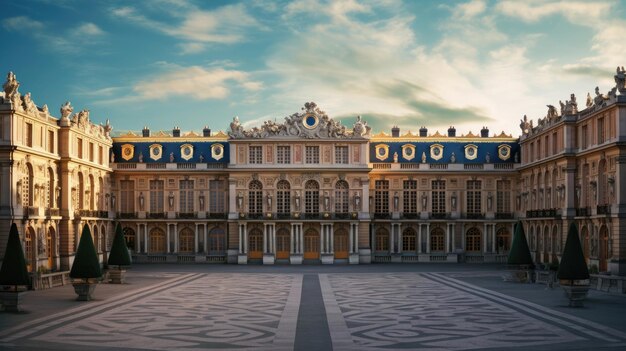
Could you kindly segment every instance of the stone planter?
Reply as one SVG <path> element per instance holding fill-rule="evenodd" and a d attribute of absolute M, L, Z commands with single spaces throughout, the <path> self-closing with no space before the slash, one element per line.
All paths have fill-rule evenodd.
<path fill-rule="evenodd" d="M 26 287 L 22 286 L 18 286 L 16 290 L 14 286 L 0 291 L 0 303 L 3 307 L 5 312 L 21 312 L 22 310 L 20 304 L 21 304 L 23 292 L 26 291 Z"/>
<path fill-rule="evenodd" d="M 114 269 L 112 269 L 108 271 L 109 283 L 116 284 L 125 284 L 125 276 L 126 270 Z"/>
<path fill-rule="evenodd" d="M 590 287 L 587 280 L 587 284 L 576 284 L 578 281 L 562 280 L 561 279 L 560 284 L 564 291 L 566 297 L 568 298 L 570 307 L 583 307 L 583 303 L 587 296 Z"/>
<path fill-rule="evenodd" d="M 96 287 L 97 283 L 87 282 L 74 282 L 73 284 L 75 292 L 78 295 L 77 300 L 80 301 L 89 301 L 93 299 L 93 293 Z"/>

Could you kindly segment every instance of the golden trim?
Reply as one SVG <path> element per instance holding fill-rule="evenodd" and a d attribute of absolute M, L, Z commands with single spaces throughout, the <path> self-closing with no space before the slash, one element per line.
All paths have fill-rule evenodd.
<path fill-rule="evenodd" d="M 224 154 L 224 147 L 222 144 L 218 143 L 215 143 L 211 145 L 211 157 L 216 160 L 219 160 L 223 158 Z"/>
<path fill-rule="evenodd" d="M 388 158 L 389 152 L 389 146 L 385 144 L 379 144 L 375 146 L 375 156 L 377 159 L 382 161 Z M 383 154 L 381 155 L 379 150 L 383 150 Z"/>
<path fill-rule="evenodd" d="M 511 147 L 508 145 L 503 144 L 503 145 L 498 146 L 498 157 L 502 160 L 506 161 L 506 160 L 510 159 L 511 155 Z M 504 156 L 503 151 L 504 150 L 506 150 L 506 154 Z"/>
<path fill-rule="evenodd" d="M 465 158 L 469 160 L 473 160 L 477 158 L 478 154 L 478 146 L 477 146 L 473 144 L 469 144 L 464 147 L 465 151 Z M 473 150 L 473 155 L 471 155 L 469 154 L 469 150 Z"/>
<path fill-rule="evenodd" d="M 134 150 L 135 146 L 131 144 L 125 144 L 121 146 L 121 156 L 124 160 L 128 161 L 134 157 Z"/>
<path fill-rule="evenodd" d="M 193 158 L 194 150 L 193 145 L 189 144 L 184 144 L 180 146 L 180 150 L 181 158 L 187 161 Z M 185 150 L 189 150 L 189 154 L 185 154 Z"/>
<path fill-rule="evenodd" d="M 415 158 L 416 148 L 414 145 L 410 144 L 406 144 L 402 146 L 402 157 L 405 159 L 410 161 L 411 160 Z M 410 149 L 411 153 L 410 155 L 407 153 Z"/>
<path fill-rule="evenodd" d="M 162 145 L 158 144 L 153 144 L 149 146 L 149 152 L 150 156 L 149 156 L 151 159 L 156 161 L 162 158 Z M 154 150 L 155 151 L 156 149 L 157 153 L 155 154 Z"/>
<path fill-rule="evenodd" d="M 442 159 L 444 151 L 444 146 L 440 144 L 432 144 L 430 147 L 430 157 L 435 160 L 439 160 Z M 439 150 L 439 154 L 437 155 L 435 152 L 435 150 Z"/>

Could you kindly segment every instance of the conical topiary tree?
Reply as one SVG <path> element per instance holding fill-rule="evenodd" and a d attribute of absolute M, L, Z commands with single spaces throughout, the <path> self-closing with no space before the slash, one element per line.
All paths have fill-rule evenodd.
<path fill-rule="evenodd" d="M 89 227 L 84 225 L 79 244 L 72 267 L 70 273 L 70 278 L 81 279 L 101 278 L 102 272 Z"/>
<path fill-rule="evenodd" d="M 568 234 L 564 248 L 557 275 L 558 279 L 563 280 L 570 281 L 570 285 L 574 284 L 574 281 L 579 280 L 588 280 L 590 277 L 588 269 L 583 252 L 579 237 L 577 225 L 572 222 L 569 227 Z"/>
<path fill-rule="evenodd" d="M 0 285 L 13 286 L 16 292 L 18 286 L 30 285 L 30 278 L 27 269 L 26 262 L 23 251 L 16 224 L 14 222 L 11 226 L 3 262 L 0 271 Z"/>
<path fill-rule="evenodd" d="M 511 247 L 508 257 L 507 262 L 508 265 L 518 265 L 520 266 L 525 265 L 531 268 L 535 266 L 532 259 L 523 227 L 523 226 L 520 220 L 515 225 L 513 241 Z"/>
<path fill-rule="evenodd" d="M 120 223 L 117 223 L 116 228 L 115 235 L 109 255 L 108 260 L 108 265 L 117 265 L 121 270 L 121 266 L 127 266 L 131 265 L 131 258 L 127 248 L 122 230 Z"/>

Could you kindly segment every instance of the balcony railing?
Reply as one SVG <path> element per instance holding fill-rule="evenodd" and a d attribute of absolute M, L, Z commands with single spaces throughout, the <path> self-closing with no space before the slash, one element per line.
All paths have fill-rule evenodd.
<path fill-rule="evenodd" d="M 498 212 L 495 214 L 495 218 L 498 219 L 513 219 L 514 217 L 513 213 L 507 212 Z"/>
<path fill-rule="evenodd" d="M 400 214 L 401 218 L 406 219 L 418 219 L 420 218 L 420 214 L 416 212 L 404 212 Z"/>
<path fill-rule="evenodd" d="M 118 212 L 117 215 L 118 218 L 123 219 L 135 219 L 138 217 L 136 212 Z"/>
<path fill-rule="evenodd" d="M 485 217 L 486 216 L 482 213 L 467 213 L 465 216 L 466 219 L 484 219 Z"/>
<path fill-rule="evenodd" d="M 193 212 L 178 212 L 177 214 L 177 218 L 180 219 L 193 219 L 197 218 L 197 214 Z"/>
<path fill-rule="evenodd" d="M 597 214 L 600 215 L 608 215 L 612 212 L 611 211 L 610 205 L 598 205 L 597 208 Z"/>
<path fill-rule="evenodd" d="M 590 214 L 590 208 L 588 207 L 583 207 L 581 208 L 576 208 L 576 216 L 589 216 Z"/>
<path fill-rule="evenodd" d="M 391 217 L 391 213 L 374 213 L 373 216 L 376 219 L 390 219 Z"/>
<path fill-rule="evenodd" d="M 207 216 L 207 218 L 212 219 L 227 219 L 228 217 L 228 213 L 209 213 Z"/>
<path fill-rule="evenodd" d="M 526 217 L 529 218 L 542 218 L 557 217 L 557 210 L 555 209 L 542 209 L 540 210 L 530 210 L 526 212 Z"/>
<path fill-rule="evenodd" d="M 60 209 L 56 208 L 49 208 L 47 209 L 46 210 L 46 216 L 50 217 L 51 216 L 59 216 L 60 214 Z"/>
<path fill-rule="evenodd" d="M 157 219 L 166 218 L 166 213 L 162 212 L 159 212 L 155 213 L 148 213 L 147 217 L 151 219 Z"/>
<path fill-rule="evenodd" d="M 430 218 L 435 219 L 446 219 L 450 218 L 450 213 L 445 212 L 441 213 L 437 212 L 439 213 L 431 213 Z"/>

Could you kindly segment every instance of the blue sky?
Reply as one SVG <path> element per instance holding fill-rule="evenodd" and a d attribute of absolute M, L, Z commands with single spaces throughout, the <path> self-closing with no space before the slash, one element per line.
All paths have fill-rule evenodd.
<path fill-rule="evenodd" d="M 362 115 L 376 131 L 388 131 L 393 124 L 415 132 L 422 126 L 443 132 L 452 124 L 461 133 L 478 132 L 484 124 L 494 133 L 519 134 L 519 119 L 525 114 L 534 119 L 546 115 L 546 104 L 556 105 L 575 93 L 582 108 L 587 94 L 599 86 L 604 93 L 614 86 L 613 77 L 616 66 L 626 65 L 626 1 L 446 1 L 355 0 L 337 1 L 309 0 L 283 1 L 211 1 L 173 0 L 129 1 L 4 0 L 0 17 L 0 39 L 3 47 L 0 64 L 3 71 L 13 71 L 21 83 L 20 93 L 32 92 L 33 100 L 39 105 L 47 104 L 55 117 L 61 104 L 69 99 L 76 110 L 88 107 L 94 123 L 110 119 L 115 131 L 140 130 L 145 124 L 153 130 L 200 130 L 207 124 L 214 130 L 225 130 L 235 114 L 249 126 L 271 118 L 279 121 L 300 109 L 306 101 L 314 101 L 331 116 L 350 126 L 357 115 Z"/>

